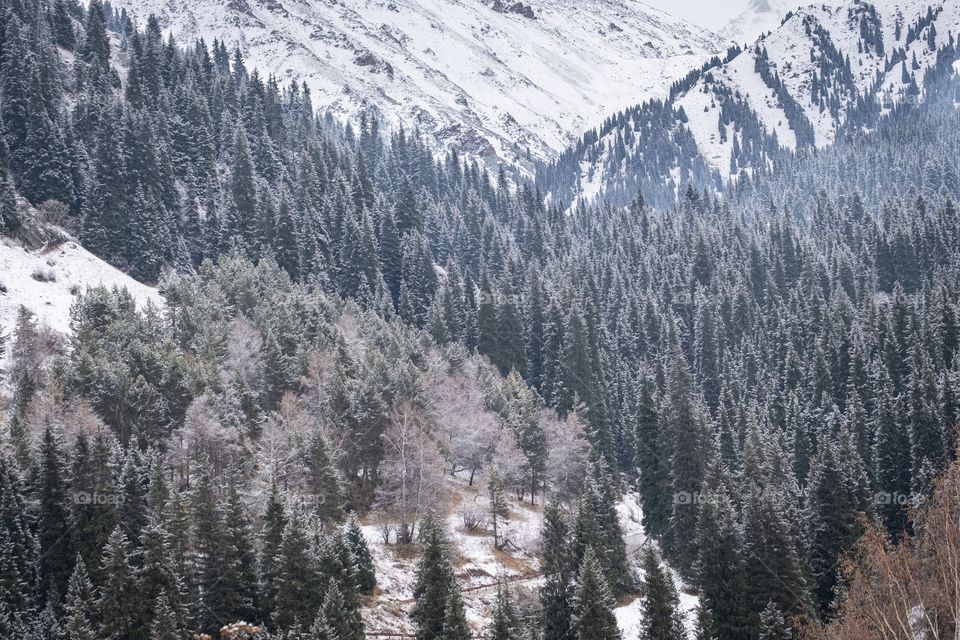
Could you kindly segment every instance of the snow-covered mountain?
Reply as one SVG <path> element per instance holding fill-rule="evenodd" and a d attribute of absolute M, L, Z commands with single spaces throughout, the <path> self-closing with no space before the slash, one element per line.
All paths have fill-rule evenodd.
<path fill-rule="evenodd" d="M 588 133 L 556 162 L 541 167 L 537 177 L 542 188 L 560 200 L 603 197 L 622 204 L 640 192 L 661 204 L 672 200 L 684 183 L 716 183 L 769 162 L 783 151 L 832 145 L 840 131 L 864 126 L 899 102 L 922 100 L 925 76 L 936 65 L 949 67 L 959 54 L 955 35 L 960 29 L 960 0 L 946 0 L 928 8 L 912 0 L 847 1 L 840 4 L 823 3 L 797 10 L 776 30 L 742 52 L 732 51 L 723 59 L 717 59 L 675 85 L 666 103 L 653 102 L 630 109 Z"/>
<path fill-rule="evenodd" d="M 804 4 L 803 0 L 750 0 L 749 4 L 744 11 L 726 23 L 719 31 L 722 36 L 741 45 L 750 44 L 756 41 L 762 35 L 775 30 L 780 26 L 787 14 L 798 9 Z M 840 4 L 836 0 L 827 3 Z"/>
<path fill-rule="evenodd" d="M 530 3 L 509 0 L 114 0 L 113 7 L 126 10 L 142 23 L 150 13 L 157 15 L 163 27 L 185 43 L 198 36 L 240 46 L 249 65 L 284 80 L 301 79 L 311 88 L 314 105 L 338 116 L 356 116 L 361 109 L 376 106 L 388 124 L 417 128 L 437 141 L 438 148 L 453 148 L 477 158 L 503 158 L 521 164 L 554 157 L 603 116 L 653 96 L 662 95 L 671 82 L 723 46 L 721 37 L 632 0 L 534 0 Z"/>

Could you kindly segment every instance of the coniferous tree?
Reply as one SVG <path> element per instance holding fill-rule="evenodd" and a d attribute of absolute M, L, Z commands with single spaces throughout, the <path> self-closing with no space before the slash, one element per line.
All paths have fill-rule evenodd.
<path fill-rule="evenodd" d="M 516 614 L 509 589 L 502 581 L 498 586 L 489 630 L 487 636 L 491 640 L 518 640 L 520 636 Z"/>
<path fill-rule="evenodd" d="M 710 635 L 717 640 L 745 640 L 750 637 L 749 620 L 746 598 L 747 594 L 747 577 L 744 564 L 742 542 L 734 506 L 721 472 L 715 463 L 704 486 L 705 501 L 700 508 L 697 529 L 698 560 L 695 567 L 695 571 L 701 592 L 701 604 L 710 614 Z"/>
<path fill-rule="evenodd" d="M 38 539 L 40 552 L 39 572 L 40 576 L 39 592 L 46 601 L 59 602 L 66 593 L 67 584 L 73 570 L 73 546 L 68 511 L 68 491 L 66 479 L 66 462 L 63 454 L 60 434 L 48 423 L 43 431 L 40 449 L 39 507 Z"/>
<path fill-rule="evenodd" d="M 760 621 L 759 640 L 792 640 L 793 636 L 792 630 L 784 618 L 783 614 L 774 602 L 770 602 L 761 614 Z"/>
<path fill-rule="evenodd" d="M 442 630 L 442 637 L 445 640 L 470 640 L 472 634 L 466 618 L 466 614 L 462 597 L 459 587 L 454 584 L 448 593 L 445 605 L 444 618 Z"/>
<path fill-rule="evenodd" d="M 96 628 L 93 621 L 95 603 L 93 586 L 88 576 L 85 563 L 82 557 L 78 554 L 68 586 L 64 611 L 65 615 L 64 626 L 66 640 L 96 640 Z"/>
<path fill-rule="evenodd" d="M 280 550 L 287 519 L 277 486 L 273 482 L 264 515 L 260 546 L 259 569 L 261 601 L 261 613 L 264 618 L 268 617 L 276 608 L 276 595 L 278 587 L 278 575 L 277 555 Z"/>
<path fill-rule="evenodd" d="M 104 582 L 100 586 L 100 596 L 96 606 L 101 620 L 100 636 L 108 640 L 133 640 L 143 637 L 143 613 L 140 600 L 129 596 L 140 592 L 140 583 L 135 569 L 130 562 L 132 548 L 121 528 L 117 527 L 111 535 L 103 550 L 102 571 Z"/>
<path fill-rule="evenodd" d="M 613 609 L 613 599 L 599 563 L 592 548 L 588 547 L 584 553 L 576 583 L 572 605 L 572 615 L 571 624 L 574 637 L 578 640 L 619 640 L 620 635 Z"/>
<path fill-rule="evenodd" d="M 458 590 L 448 555 L 446 540 L 439 523 L 432 517 L 428 517 L 421 526 L 420 538 L 421 550 L 415 573 L 414 597 L 415 605 L 410 615 L 417 629 L 417 640 L 438 640 L 442 635 L 446 619 L 446 606 L 452 590 Z"/>
<path fill-rule="evenodd" d="M 306 534 L 306 525 L 302 517 L 295 513 L 287 522 L 284 528 L 281 544 L 276 557 L 276 584 L 275 607 L 272 613 L 272 619 L 277 628 L 285 630 L 299 627 L 305 629 L 311 627 L 320 604 L 317 600 L 318 593 L 314 586 L 320 581 L 317 561 Z"/>
<path fill-rule="evenodd" d="M 682 570 L 689 571 L 695 562 L 697 553 L 696 540 L 693 536 L 680 535 L 680 531 L 696 531 L 698 512 L 693 497 L 698 494 L 705 476 L 705 460 L 704 451 L 708 442 L 704 434 L 703 417 L 697 408 L 689 373 L 684 362 L 678 355 L 674 360 L 670 376 L 667 407 L 663 417 L 664 421 L 663 436 L 670 441 L 670 485 L 674 498 L 670 525 L 665 536 L 665 545 Z"/>
<path fill-rule="evenodd" d="M 641 640 L 684 640 L 686 636 L 679 610 L 679 598 L 671 577 L 666 571 L 655 551 L 648 550 L 644 553 L 642 564 L 644 576 L 642 588 L 643 602 L 643 622 L 640 636 Z"/>
<path fill-rule="evenodd" d="M 569 526 L 567 516 L 556 502 L 551 501 L 545 506 L 541 539 L 541 566 L 545 579 L 540 591 L 540 601 L 543 612 L 543 640 L 570 640 L 574 637 L 571 625 L 572 605 L 572 583 L 575 571 L 569 538 Z"/>
<path fill-rule="evenodd" d="M 376 585 L 376 577 L 371 554 L 365 537 L 354 512 L 350 514 L 344 532 L 345 540 L 356 564 L 356 582 L 359 593 L 368 595 L 372 595 Z"/>
<path fill-rule="evenodd" d="M 184 630 L 182 624 L 174 610 L 169 603 L 165 592 L 161 592 L 154 603 L 153 606 L 154 613 L 150 627 L 149 640 L 180 640 L 184 634 Z"/>

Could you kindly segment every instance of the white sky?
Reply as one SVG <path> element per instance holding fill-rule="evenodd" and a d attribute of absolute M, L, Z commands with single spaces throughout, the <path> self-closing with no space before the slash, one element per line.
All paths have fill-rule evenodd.
<path fill-rule="evenodd" d="M 749 0 L 641 0 L 649 5 L 703 27 L 714 30 L 718 29 L 731 19 L 742 13 L 747 7 Z"/>

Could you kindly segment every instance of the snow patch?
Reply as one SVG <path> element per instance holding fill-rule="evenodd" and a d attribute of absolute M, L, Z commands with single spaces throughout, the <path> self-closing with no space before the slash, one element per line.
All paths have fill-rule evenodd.
<path fill-rule="evenodd" d="M 20 306 L 24 306 L 34 313 L 40 322 L 61 333 L 70 334 L 70 308 L 77 296 L 89 288 L 99 285 L 126 288 L 141 307 L 151 303 L 157 306 L 163 306 L 163 299 L 155 289 L 140 283 L 93 255 L 71 239 L 37 250 L 29 249 L 10 237 L 2 236 L 0 240 L 0 333 L 10 335 Z"/>

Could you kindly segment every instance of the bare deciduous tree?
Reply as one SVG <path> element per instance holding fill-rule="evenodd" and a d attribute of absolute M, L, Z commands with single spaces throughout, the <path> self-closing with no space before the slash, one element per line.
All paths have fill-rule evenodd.
<path fill-rule="evenodd" d="M 409 403 L 401 403 L 390 410 L 388 427 L 383 436 L 386 450 L 386 457 L 382 466 L 383 481 L 376 494 L 375 510 L 382 516 L 384 527 L 395 527 L 397 542 L 403 545 L 413 541 L 417 523 L 422 515 L 440 506 L 443 490 L 443 460 L 437 445 L 430 436 L 422 413 Z"/>

